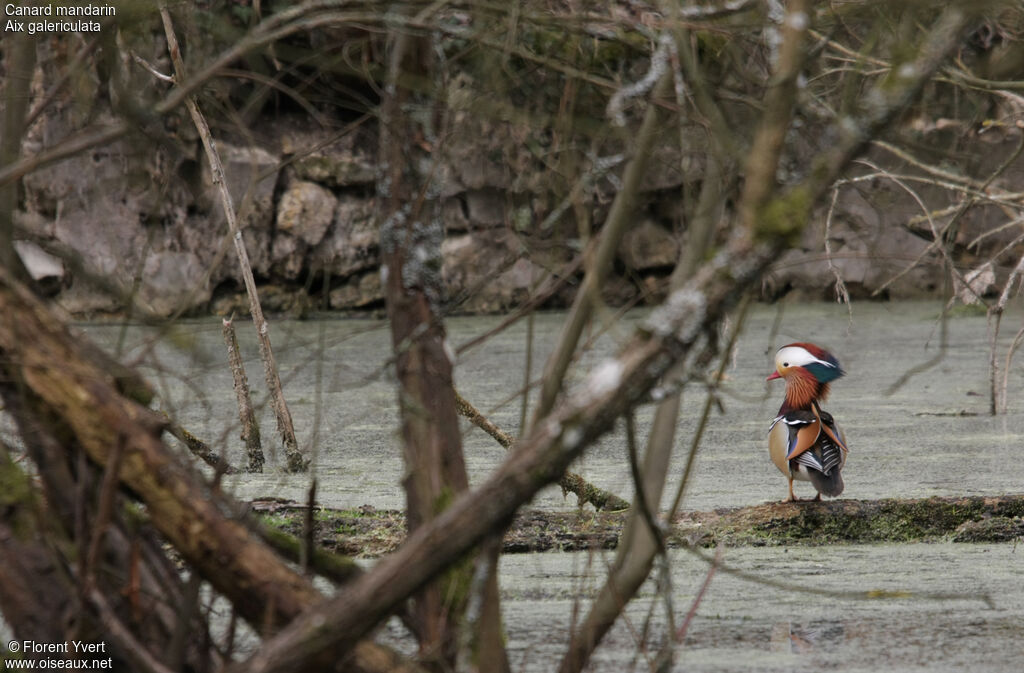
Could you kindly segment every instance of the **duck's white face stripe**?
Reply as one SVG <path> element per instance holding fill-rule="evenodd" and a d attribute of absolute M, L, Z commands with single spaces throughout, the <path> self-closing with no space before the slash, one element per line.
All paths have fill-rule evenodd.
<path fill-rule="evenodd" d="M 795 366 L 806 366 L 814 363 L 818 363 L 830 368 L 836 368 L 834 364 L 817 358 L 804 348 L 796 346 L 788 346 L 782 348 L 777 352 L 775 360 L 776 367 L 780 369 Z"/>

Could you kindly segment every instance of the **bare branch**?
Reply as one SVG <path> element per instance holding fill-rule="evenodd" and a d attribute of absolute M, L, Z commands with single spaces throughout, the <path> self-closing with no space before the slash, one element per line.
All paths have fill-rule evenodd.
<path fill-rule="evenodd" d="M 167 421 L 167 431 L 186 446 L 194 455 L 219 472 L 226 474 L 237 474 L 239 471 L 220 455 L 212 450 L 208 444 L 180 425 L 171 421 L 170 417 L 164 414 Z"/>
<path fill-rule="evenodd" d="M 559 486 L 563 489 L 563 493 L 570 492 L 577 496 L 580 504 L 591 503 L 597 510 L 618 511 L 629 509 L 629 503 L 612 493 L 591 484 L 576 473 L 568 472 L 559 481 Z M 456 406 L 459 414 L 465 417 L 496 440 L 500 445 L 507 449 L 511 448 L 515 440 L 512 436 L 502 430 L 488 419 L 475 407 L 456 392 Z"/>
<path fill-rule="evenodd" d="M 236 334 L 234 328 L 233 319 L 225 319 L 222 323 L 222 331 L 228 354 L 229 367 L 232 373 L 241 429 L 241 437 L 245 445 L 248 459 L 246 468 L 248 472 L 258 473 L 263 471 L 264 457 L 261 444 L 259 427 L 251 401 L 248 381 L 240 353 Z"/>
<path fill-rule="evenodd" d="M 284 397 L 281 383 L 270 340 L 268 324 L 263 314 L 244 241 L 237 222 L 233 201 L 227 185 L 223 166 L 209 127 L 194 98 L 190 96 L 185 101 L 204 146 L 212 174 L 212 178 L 219 191 L 223 208 L 239 262 L 240 270 L 250 302 L 250 307 L 264 368 L 265 377 L 286 454 L 288 472 L 301 472 L 307 470 L 308 460 L 301 452 L 296 441 L 291 414 Z M 170 15 L 165 5 L 161 5 L 160 12 L 168 42 L 168 47 L 178 80 L 185 80 L 184 65 Z"/>

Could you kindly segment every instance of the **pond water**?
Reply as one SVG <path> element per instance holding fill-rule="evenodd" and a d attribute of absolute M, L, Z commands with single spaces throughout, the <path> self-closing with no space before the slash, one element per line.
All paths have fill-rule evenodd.
<path fill-rule="evenodd" d="M 1010 370 L 1007 415 L 988 416 L 988 336 L 985 316 L 951 317 L 943 359 L 887 395 L 889 387 L 940 352 L 939 304 L 931 302 L 855 303 L 851 322 L 844 306 L 807 304 L 753 307 L 727 372 L 723 395 L 724 413 L 713 412 L 697 458 L 697 470 L 683 508 L 701 510 L 759 504 L 786 496 L 786 481 L 767 458 L 767 427 L 782 400 L 782 384 L 765 383 L 776 348 L 792 341 L 815 341 L 837 356 L 848 375 L 835 383 L 827 407 L 845 429 L 851 451 L 844 473 L 847 498 L 871 498 L 1020 493 L 1024 490 L 1024 355 Z M 1024 568 L 1015 545 L 915 544 L 893 545 L 729 549 L 725 560 L 748 571 L 818 587 L 992 594 L 995 608 L 976 600 L 840 600 L 777 590 L 718 573 L 691 627 L 676 667 L 704 671 L 885 670 L 1016 671 L 1024 669 Z M 270 329 L 300 443 L 313 456 L 320 503 L 333 507 L 403 507 L 395 393 L 389 370 L 390 338 L 385 322 L 367 320 L 274 321 Z M 226 367 L 219 319 L 182 322 L 170 333 L 160 334 L 149 328 L 91 325 L 84 330 L 110 350 L 120 346 L 124 359 L 138 361 L 160 392 L 160 404 L 186 428 L 224 451 L 231 463 L 244 464 L 230 372 Z M 589 596 L 597 580 L 586 569 L 606 567 L 603 555 L 547 553 L 503 557 L 502 576 L 508 642 L 515 670 L 547 671 L 561 655 L 575 602 Z M 456 377 L 460 392 L 502 428 L 516 432 L 527 333 L 524 321 L 460 356 Z M 573 468 L 595 483 L 629 499 L 631 488 L 621 428 L 593 446 Z M 635 639 L 656 588 L 648 583 L 646 597 L 629 608 L 629 623 L 619 622 L 594 660 L 593 670 L 626 671 L 636 651 Z M 225 484 L 241 498 L 273 496 L 303 500 L 310 480 L 271 468 L 266 474 L 225 477 Z M 504 451 L 480 430 L 466 426 L 463 440 L 472 482 L 479 482 L 502 461 Z M 677 616 L 684 614 L 706 571 L 706 565 L 680 551 L 672 553 L 673 591 Z M 695 387 L 686 391 L 667 499 L 671 496 L 705 398 Z M 581 371 L 615 351 L 644 312 L 636 311 L 612 326 L 583 358 Z M 537 376 L 565 318 L 561 312 L 536 315 L 533 375 Z M 252 325 L 239 322 L 238 332 L 257 403 L 266 400 Z M 451 342 L 457 346 L 497 325 L 499 318 L 476 317 L 447 320 Z M 576 502 L 554 487 L 541 491 L 532 507 L 574 509 Z M 1008 314 L 999 342 L 1000 363 L 1022 317 Z M 276 435 L 272 416 L 263 404 L 261 431 L 267 449 Z M 638 428 L 643 437 L 654 409 L 638 409 Z M 667 623 L 657 606 L 653 626 L 655 634 Z M 810 486 L 798 483 L 798 495 L 810 496 Z M 641 656 L 636 670 L 649 669 Z"/>
<path fill-rule="evenodd" d="M 766 587 L 719 572 L 713 578 L 677 654 L 675 670 L 702 671 L 955 671 L 1018 672 L 1024 664 L 1024 588 L 1021 581 L 1022 553 L 1012 545 L 943 543 L 902 545 L 849 545 L 829 547 L 743 548 L 725 550 L 723 561 L 737 568 L 779 580 L 798 582 L 819 588 L 918 592 L 991 593 L 993 608 L 978 600 L 932 600 L 925 598 L 839 600 Z M 563 654 L 575 603 L 592 595 L 600 584 L 604 558 L 578 554 L 516 554 L 502 558 L 503 604 L 507 621 L 510 655 L 516 671 L 550 671 Z M 620 620 L 594 655 L 590 671 L 651 670 L 643 654 L 638 655 L 637 637 L 652 612 L 652 659 L 667 627 L 662 599 L 655 598 L 656 585 L 650 580 L 627 611 L 628 621 Z M 670 553 L 676 623 L 680 623 L 704 580 L 708 566 L 681 550 Z"/>
<path fill-rule="evenodd" d="M 941 363 L 914 376 L 891 396 L 885 391 L 910 370 L 939 352 L 938 303 L 855 303 L 852 324 L 844 307 L 830 304 L 787 305 L 774 335 L 777 307 L 754 306 L 728 371 L 722 397 L 725 413 L 713 412 L 698 454 L 696 478 L 683 506 L 699 510 L 756 504 L 785 497 L 787 484 L 767 458 L 767 427 L 782 400 L 782 382 L 765 382 L 777 346 L 802 339 L 822 344 L 838 357 L 847 375 L 833 384 L 828 408 L 845 430 L 851 451 L 845 471 L 846 497 L 866 498 L 1015 493 L 1024 490 L 1024 462 L 1019 459 L 1024 422 L 1024 355 L 1010 371 L 1008 414 L 988 416 L 988 348 L 985 316 L 959 317 L 948 321 L 948 346 Z M 366 319 L 272 322 L 271 334 L 300 444 L 314 457 L 319 499 L 325 506 L 399 508 L 405 503 L 400 484 L 403 468 L 398 446 L 396 398 L 389 370 L 390 338 L 385 323 Z M 123 357 L 137 361 L 161 394 L 160 404 L 186 428 L 224 452 L 233 464 L 244 464 L 231 376 L 226 366 L 219 319 L 181 323 L 157 342 L 154 330 L 130 327 L 124 335 Z M 455 374 L 460 392 L 501 427 L 514 434 L 518 425 L 526 332 L 524 321 L 461 356 Z M 596 484 L 629 498 L 631 488 L 622 429 L 593 446 L 573 468 Z M 276 496 L 303 500 L 309 475 L 292 476 L 271 468 L 266 473 L 225 478 L 239 497 Z M 262 372 L 251 324 L 239 322 L 238 333 L 256 403 L 263 408 L 261 427 L 267 451 L 277 444 L 273 416 L 266 407 Z M 465 423 L 464 446 L 472 481 L 479 482 L 502 461 L 505 453 L 489 436 Z M 692 387 L 685 392 L 674 466 L 682 465 L 704 402 L 704 392 Z M 642 313 L 634 312 L 610 329 L 583 358 L 582 370 L 615 351 Z M 565 315 L 547 312 L 536 317 L 534 376 L 538 375 Z M 473 317 L 447 320 L 451 342 L 456 346 L 498 324 L 498 317 Z M 544 508 L 574 508 L 575 498 L 549 487 L 533 503 Z M 119 325 L 87 326 L 87 333 L 108 348 L 115 348 L 122 335 Z M 1021 320 L 1007 315 L 1000 339 L 1000 362 Z M 638 409 L 638 429 L 643 437 L 654 409 L 649 406 Z M 798 495 L 812 495 L 809 485 L 798 482 Z"/>

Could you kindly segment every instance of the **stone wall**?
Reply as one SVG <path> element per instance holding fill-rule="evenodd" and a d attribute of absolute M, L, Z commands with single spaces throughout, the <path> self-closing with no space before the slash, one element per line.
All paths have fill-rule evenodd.
<path fill-rule="evenodd" d="M 90 151 L 27 176 L 24 183 L 24 208 L 17 219 L 45 248 L 47 242 L 79 255 L 86 270 L 113 279 L 157 314 L 245 311 L 247 306 L 221 207 L 197 139 L 182 124 L 173 141 L 132 138 Z M 219 143 L 252 264 L 268 311 L 295 311 L 324 307 L 334 310 L 374 310 L 383 307 L 373 195 L 376 131 L 369 122 L 345 132 L 320 127 L 304 116 L 294 115 L 260 121 L 247 139 Z M 467 130 L 449 144 L 441 167 L 445 218 L 444 273 L 452 312 L 502 312 L 554 287 L 559 274 L 583 246 L 568 215 L 545 228 L 540 225 L 571 186 L 538 162 L 529 130 L 506 122 L 460 120 Z M 855 296 L 912 297 L 937 296 L 943 287 L 934 252 L 926 254 L 931 225 L 914 219 L 954 203 L 956 197 L 938 186 L 914 184 L 915 195 L 895 181 L 877 177 L 840 188 L 829 230 L 833 265 Z M 612 303 L 657 300 L 686 237 L 685 202 L 694 198 L 702 175 L 703 131 L 690 134 L 693 146 L 679 151 L 679 132 L 672 130 L 654 155 L 643 185 L 635 225 L 624 239 L 605 298 Z M 794 291 L 815 299 L 834 298 L 833 274 L 825 254 L 826 204 L 820 205 L 800 244 L 780 259 L 764 282 L 765 299 Z M 22 241 L 17 249 L 65 309 L 78 316 L 124 312 L 125 303 L 34 243 Z M 973 238 L 1006 222 L 1006 214 L 995 207 L 972 209 L 962 221 L 955 240 L 958 263 L 966 270 L 1016 239 L 1019 227 L 1007 229 L 970 248 Z M 1020 131 L 973 137 L 962 172 L 983 175 L 1012 150 Z M 599 228 L 614 193 L 621 163 L 589 186 L 583 201 L 586 216 Z M 64 134 L 68 125 L 63 112 L 41 118 L 26 141 L 28 151 Z M 997 181 L 999 185 L 1024 184 L 1024 162 L 1019 160 Z M 571 298 L 575 279 L 553 292 L 547 306 L 564 306 Z M 1017 257 L 1012 245 L 1000 260 L 1002 278 Z M 947 143 L 948 133 L 921 133 L 921 142 Z M 889 282 L 923 255 L 924 264 Z"/>

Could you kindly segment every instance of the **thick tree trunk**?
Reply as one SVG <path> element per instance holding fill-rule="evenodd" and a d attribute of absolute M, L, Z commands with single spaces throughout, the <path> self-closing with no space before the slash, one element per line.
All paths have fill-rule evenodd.
<path fill-rule="evenodd" d="M 441 244 L 443 237 L 438 181 L 431 168 L 438 164 L 431 150 L 437 150 L 437 107 L 431 98 L 416 95 L 408 82 L 429 83 L 433 53 L 429 39 L 397 32 L 389 40 L 388 95 L 383 103 L 381 142 L 382 174 L 378 180 L 380 235 L 388 316 L 390 321 L 398 387 L 403 453 L 406 469 L 407 525 L 411 533 L 434 517 L 468 486 L 457 416 L 453 376 L 453 352 L 448 345 L 439 310 L 442 295 Z M 459 622 L 465 606 L 470 577 L 466 568 L 454 571 L 423 588 L 414 599 L 413 614 L 418 624 L 421 660 L 439 669 L 451 669 L 457 660 Z M 420 111 L 410 115 L 411 107 Z"/>

